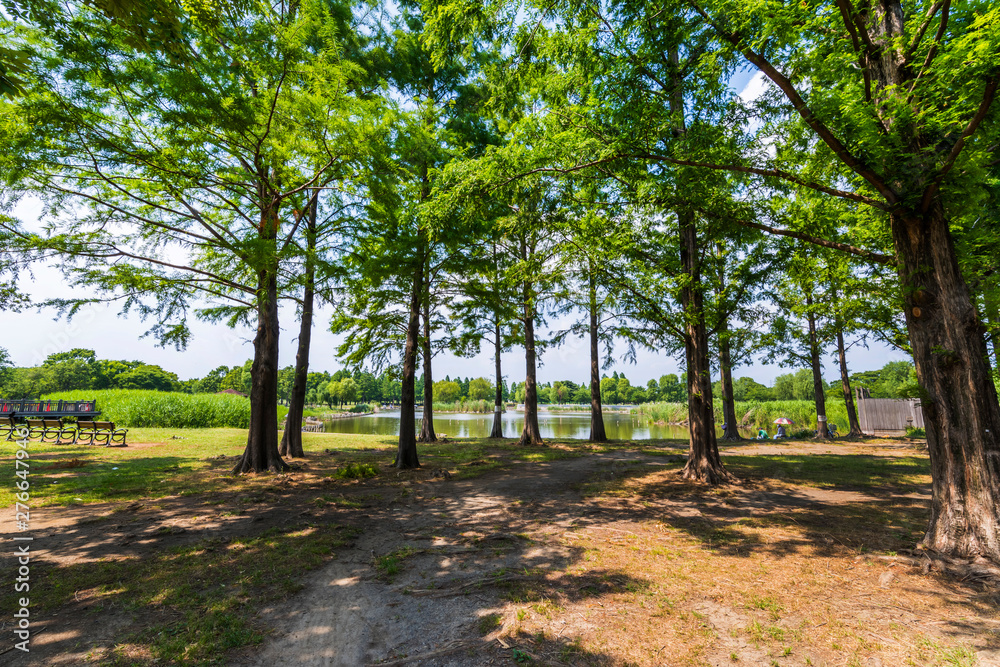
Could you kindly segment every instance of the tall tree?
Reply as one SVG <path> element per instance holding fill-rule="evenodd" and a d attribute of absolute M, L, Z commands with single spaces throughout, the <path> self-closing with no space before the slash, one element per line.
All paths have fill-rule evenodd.
<path fill-rule="evenodd" d="M 17 186 L 40 196 L 54 213 L 47 235 L 21 235 L 25 247 L 67 255 L 66 269 L 76 283 L 98 293 L 125 294 L 125 309 L 156 319 L 151 330 L 163 343 L 184 346 L 190 336 L 185 317 L 191 298 L 216 299 L 240 306 L 256 323 L 250 396 L 252 408 L 247 447 L 234 472 L 286 469 L 277 447 L 278 297 L 288 278 L 283 267 L 298 251 L 291 242 L 297 226 L 291 211 L 302 206 L 308 188 L 326 185 L 334 168 L 370 136 L 371 114 L 342 83 L 356 69 L 334 49 L 314 50 L 306 42 L 330 16 L 321 6 L 297 14 L 286 7 L 257 7 L 245 16 L 224 14 L 208 25 L 189 24 L 191 53 L 181 63 L 154 50 L 136 53 L 107 17 L 83 7 L 54 12 L 28 44 L 37 58 L 24 96 L 16 101 L 18 112 L 32 118 L 36 131 L 51 138 L 42 145 L 31 136 L 8 137 L 6 149 L 17 155 Z M 61 301 L 72 312 L 88 299 Z"/>
<path fill-rule="evenodd" d="M 702 4 L 689 3 L 719 39 L 720 48 L 739 55 L 763 73 L 783 102 L 767 106 L 768 113 L 798 127 L 796 135 L 815 142 L 822 158 L 841 167 L 838 181 L 814 182 L 809 174 L 775 164 L 714 163 L 711 168 L 755 170 L 761 177 L 798 180 L 827 195 L 849 199 L 882 211 L 892 238 L 910 342 L 922 391 L 933 482 L 933 501 L 924 546 L 952 556 L 985 556 L 1000 562 L 1000 409 L 977 313 L 959 263 L 951 222 L 976 201 L 964 196 L 990 162 L 998 127 L 994 101 L 1000 80 L 1000 7 L 993 3 L 906 2 L 895 0 L 857 5 L 829 2 L 779 13 L 729 0 L 710 0 Z M 694 156 L 667 159 L 696 160 Z"/>
<path fill-rule="evenodd" d="M 486 231 L 470 229 L 472 242 L 466 249 L 465 271 L 450 277 L 455 298 L 451 305 L 452 319 L 456 326 L 449 344 L 450 348 L 461 356 L 472 356 L 478 354 L 484 341 L 489 339 L 492 344 L 495 373 L 493 424 L 489 438 L 503 438 L 502 412 L 504 399 L 501 354 L 519 341 L 518 329 L 514 324 L 518 317 L 516 309 L 517 293 L 509 279 L 510 255 L 501 245 L 500 232 L 494 220 L 490 220 Z M 477 215 L 477 221 L 483 220 Z"/>
<path fill-rule="evenodd" d="M 316 274 L 315 261 L 317 229 L 318 225 L 317 217 L 319 192 L 314 191 L 308 205 L 307 219 L 305 233 L 306 243 L 301 305 L 300 326 L 294 374 L 285 426 L 279 446 L 279 455 L 295 458 L 304 458 L 301 425 L 304 413 L 308 374 Z"/>

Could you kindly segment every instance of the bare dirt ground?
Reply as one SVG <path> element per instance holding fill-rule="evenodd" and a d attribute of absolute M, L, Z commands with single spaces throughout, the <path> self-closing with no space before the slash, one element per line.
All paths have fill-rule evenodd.
<path fill-rule="evenodd" d="M 959 580 L 938 570 L 931 561 L 900 550 L 918 540 L 930 492 L 926 486 L 863 488 L 805 485 L 785 477 L 744 478 L 740 484 L 713 489 L 681 481 L 676 473 L 681 458 L 624 449 L 554 461 L 520 464 L 472 479 L 439 478 L 433 458 L 424 458 L 421 472 L 398 476 L 391 470 L 353 489 L 361 508 L 313 504 L 318 482 L 305 474 L 275 478 L 266 503 L 247 504 L 235 497 L 208 508 L 197 498 L 177 497 L 125 506 L 54 508 L 31 515 L 36 529 L 35 557 L 42 563 L 84 565 L 105 559 L 140 558 L 173 546 L 254 533 L 300 520 L 358 528 L 358 536 L 325 565 L 307 575 L 302 592 L 260 610 L 257 625 L 268 633 L 262 645 L 217 657 L 219 662 L 246 667 L 285 665 L 437 665 L 448 667 L 512 664 L 587 665 L 839 665 L 866 667 L 905 665 L 999 666 L 1000 658 L 1000 589 L 992 579 Z M 156 608 L 140 614 L 104 603 L 99 614 L 89 613 L 93 591 L 75 591 L 73 602 L 46 618 L 36 619 L 31 655 L 0 653 L 0 664 L 72 665 L 111 661 L 111 649 L 139 624 L 171 612 Z M 731 455 L 852 454 L 877 457 L 918 456 L 910 445 L 749 444 L 727 448 Z"/>

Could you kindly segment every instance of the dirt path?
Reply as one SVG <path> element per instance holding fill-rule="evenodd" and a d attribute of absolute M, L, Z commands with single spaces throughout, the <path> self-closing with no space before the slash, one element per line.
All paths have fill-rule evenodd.
<path fill-rule="evenodd" d="M 572 488 L 617 461 L 637 459 L 633 453 L 615 453 L 520 467 L 515 471 L 469 481 L 441 481 L 433 488 L 379 517 L 380 531 L 367 533 L 346 553 L 309 579 L 306 593 L 262 614 L 266 624 L 279 629 L 280 635 L 267 644 L 261 653 L 238 664 L 268 667 L 279 664 L 311 666 L 327 665 L 349 667 L 410 657 L 408 663 L 471 667 L 489 663 L 482 650 L 497 642 L 483 639 L 479 623 L 487 616 L 503 612 L 494 590 L 475 584 L 525 571 L 557 571 L 569 563 L 574 549 L 524 538 L 541 529 L 534 516 L 541 509 L 547 516 L 547 531 L 567 530 L 584 512 L 581 495 Z M 404 561 L 403 570 L 389 582 L 379 576 L 372 564 L 376 557 L 400 550 L 414 551 Z M 413 662 L 413 656 L 432 654 L 426 661 Z M 463 594 L 447 594 L 459 588 Z"/>

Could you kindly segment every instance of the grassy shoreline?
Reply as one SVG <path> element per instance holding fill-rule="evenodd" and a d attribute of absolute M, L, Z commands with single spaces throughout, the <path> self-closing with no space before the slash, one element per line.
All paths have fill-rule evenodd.
<path fill-rule="evenodd" d="M 760 428 L 773 429 L 775 418 L 787 417 L 803 428 L 815 427 L 816 421 L 815 401 L 771 401 L 767 402 L 737 401 L 735 407 L 740 426 L 756 429 Z M 649 422 L 660 422 L 670 424 L 686 423 L 688 407 L 686 403 L 646 403 L 636 407 L 632 413 L 645 417 Z M 842 400 L 828 400 L 825 404 L 828 423 L 837 425 L 842 433 L 846 433 L 848 424 L 846 408 Z M 716 399 L 713 406 L 716 423 L 720 426 L 724 420 L 721 400 Z"/>

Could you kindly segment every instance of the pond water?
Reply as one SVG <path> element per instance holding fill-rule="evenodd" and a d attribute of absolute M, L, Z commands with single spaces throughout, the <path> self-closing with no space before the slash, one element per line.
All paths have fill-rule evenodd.
<path fill-rule="evenodd" d="M 608 439 L 619 440 L 667 439 L 688 439 L 688 428 L 683 426 L 649 424 L 639 415 L 607 413 L 603 416 Z M 324 422 L 326 432 L 356 434 L 399 435 L 400 411 L 387 411 L 369 415 Z M 434 414 L 434 431 L 439 435 L 443 433 L 453 438 L 489 436 L 493 421 L 493 414 L 453 413 Z M 538 421 L 542 438 L 588 439 L 590 432 L 590 413 L 559 413 L 539 412 Z M 502 414 L 504 436 L 508 438 L 518 437 L 523 427 L 523 411 L 509 411 Z M 422 412 L 417 410 L 416 417 L 418 430 Z"/>

